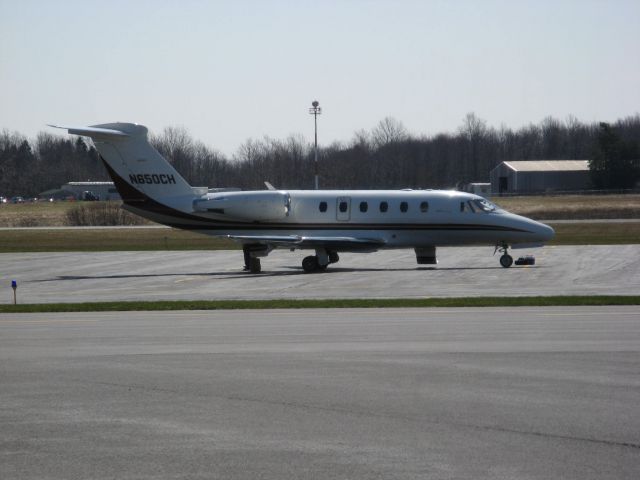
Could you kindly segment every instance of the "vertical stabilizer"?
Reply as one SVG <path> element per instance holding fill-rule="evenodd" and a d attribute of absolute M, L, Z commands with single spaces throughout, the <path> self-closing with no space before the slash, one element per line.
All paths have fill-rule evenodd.
<path fill-rule="evenodd" d="M 105 163 L 114 183 L 125 203 L 137 203 L 146 197 L 178 208 L 180 204 L 190 205 L 193 197 L 193 190 L 182 176 L 148 142 L 148 130 L 145 126 L 129 123 L 110 123 L 84 127 L 56 127 L 68 129 L 68 133 L 90 137 Z"/>

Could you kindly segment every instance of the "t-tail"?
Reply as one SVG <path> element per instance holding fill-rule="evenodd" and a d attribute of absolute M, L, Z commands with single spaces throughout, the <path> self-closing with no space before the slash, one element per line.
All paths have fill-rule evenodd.
<path fill-rule="evenodd" d="M 196 192 L 159 152 L 152 147 L 148 140 L 148 130 L 145 126 L 129 123 L 109 123 L 85 127 L 63 127 L 52 125 L 53 127 L 66 129 L 71 134 L 86 136 L 91 138 L 127 209 L 137 214 L 165 224 L 174 224 L 176 215 L 184 218 L 186 213 L 191 211 Z"/>

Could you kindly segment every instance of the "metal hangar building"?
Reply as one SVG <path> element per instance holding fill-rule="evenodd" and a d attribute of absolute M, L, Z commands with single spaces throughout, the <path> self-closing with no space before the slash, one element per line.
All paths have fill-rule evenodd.
<path fill-rule="evenodd" d="M 530 161 L 504 161 L 494 168 L 490 173 L 491 189 L 493 194 L 518 193 L 537 193 L 551 191 L 562 191 L 585 190 L 590 188 L 589 160 L 532 160 Z"/>

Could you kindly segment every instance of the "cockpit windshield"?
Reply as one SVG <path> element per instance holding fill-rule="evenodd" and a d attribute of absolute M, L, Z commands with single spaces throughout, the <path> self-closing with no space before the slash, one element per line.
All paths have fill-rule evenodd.
<path fill-rule="evenodd" d="M 484 199 L 479 199 L 473 200 L 473 204 L 479 209 L 482 211 L 488 213 L 501 211 L 499 210 L 501 209 L 494 204 L 487 200 L 483 198 Z"/>

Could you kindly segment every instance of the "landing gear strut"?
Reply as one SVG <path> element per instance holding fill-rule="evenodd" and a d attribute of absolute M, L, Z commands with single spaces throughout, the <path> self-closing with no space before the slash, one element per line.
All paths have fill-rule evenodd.
<path fill-rule="evenodd" d="M 513 263 L 513 259 L 508 253 L 508 245 L 505 243 L 496 246 L 496 250 L 494 252 L 495 255 L 495 252 L 499 251 L 503 253 L 500 258 L 500 262 L 501 266 L 505 268 L 509 268 Z"/>
<path fill-rule="evenodd" d="M 324 271 L 329 264 L 339 262 L 339 254 L 335 251 L 328 251 L 324 249 L 316 249 L 316 256 L 308 256 L 303 259 L 302 263 L 302 267 L 305 273 L 310 273 Z"/>
<path fill-rule="evenodd" d="M 244 265 L 243 270 L 252 273 L 261 273 L 261 262 L 259 256 L 266 256 L 269 250 L 260 245 L 256 246 L 248 245 L 243 245 L 244 261 Z"/>

